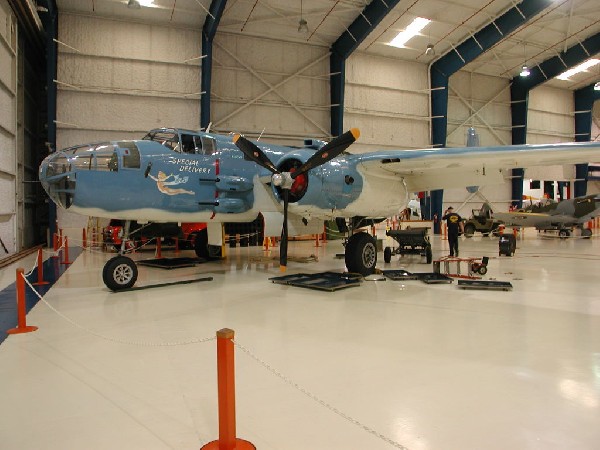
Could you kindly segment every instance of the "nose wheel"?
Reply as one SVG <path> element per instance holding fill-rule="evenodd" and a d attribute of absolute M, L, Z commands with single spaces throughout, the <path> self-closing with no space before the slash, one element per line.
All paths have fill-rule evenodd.
<path fill-rule="evenodd" d="M 112 258 L 106 263 L 103 269 L 103 281 L 107 287 L 113 291 L 116 291 L 129 288 L 133 286 L 137 280 L 138 272 L 137 267 L 133 260 L 127 257 L 119 255 Z"/>

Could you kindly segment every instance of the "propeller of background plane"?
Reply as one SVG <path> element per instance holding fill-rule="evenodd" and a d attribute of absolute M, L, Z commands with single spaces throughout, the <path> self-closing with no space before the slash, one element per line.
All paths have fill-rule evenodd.
<path fill-rule="evenodd" d="M 338 156 L 354 142 L 359 138 L 360 132 L 356 127 L 339 136 L 323 146 L 316 152 L 302 165 L 292 172 L 282 172 L 273 164 L 265 153 L 256 145 L 244 137 L 238 134 L 234 135 L 233 140 L 234 144 L 243 152 L 246 157 L 272 172 L 272 183 L 281 188 L 284 206 L 284 212 L 280 249 L 280 270 L 285 271 L 287 264 L 288 234 L 288 216 L 289 194 L 294 182 L 294 179 L 310 170 L 323 164 Z"/>

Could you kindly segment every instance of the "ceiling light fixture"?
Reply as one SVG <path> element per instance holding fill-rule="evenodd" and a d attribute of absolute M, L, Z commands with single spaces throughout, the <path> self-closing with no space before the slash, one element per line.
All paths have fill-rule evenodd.
<path fill-rule="evenodd" d="M 427 55 L 435 55 L 435 51 L 434 46 L 433 44 L 428 44 L 426 48 L 425 53 Z"/>
<path fill-rule="evenodd" d="M 307 34 L 309 31 L 308 27 L 307 22 L 303 17 L 303 1 L 301 0 L 300 9 L 300 18 L 298 28 L 298 32 L 301 33 Z"/>
<path fill-rule="evenodd" d="M 565 81 L 570 81 L 569 78 L 574 75 L 578 73 L 583 72 L 592 67 L 600 63 L 600 59 L 596 59 L 592 58 L 577 66 L 571 69 L 564 72 L 555 78 Z"/>
<path fill-rule="evenodd" d="M 408 25 L 406 29 L 398 34 L 389 44 L 389 45 L 400 48 L 403 48 L 408 41 L 412 38 L 420 33 L 431 21 L 431 20 L 425 18 L 417 17 Z"/>
<path fill-rule="evenodd" d="M 523 65 L 520 74 L 521 77 L 527 77 L 530 75 L 530 71 L 527 65 Z"/>
<path fill-rule="evenodd" d="M 600 91 L 600 81 L 598 82 L 596 82 L 594 86 L 594 90 L 596 91 Z"/>
<path fill-rule="evenodd" d="M 138 0 L 129 0 L 128 3 L 128 8 L 133 9 L 140 9 L 141 7 L 141 6 Z"/>

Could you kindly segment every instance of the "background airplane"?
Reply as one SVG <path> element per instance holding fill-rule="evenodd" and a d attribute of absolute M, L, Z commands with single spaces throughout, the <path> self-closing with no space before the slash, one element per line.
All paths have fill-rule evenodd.
<path fill-rule="evenodd" d="M 592 235 L 592 230 L 583 227 L 584 224 L 600 214 L 600 196 L 595 194 L 564 200 L 559 202 L 549 199 L 543 199 L 537 202 L 533 203 L 528 207 L 510 212 L 494 212 L 493 217 L 498 220 L 502 221 L 505 225 L 517 227 L 534 227 L 538 230 L 559 230 L 559 236 L 564 237 L 568 237 L 572 228 L 577 226 L 581 227 L 581 236 L 588 237 Z"/>
<path fill-rule="evenodd" d="M 228 136 L 174 129 L 158 129 L 150 131 L 142 140 L 105 142 L 72 147 L 50 154 L 40 165 L 39 178 L 48 195 L 60 206 L 70 211 L 89 216 L 142 221 L 175 222 L 207 222 L 206 234 L 196 241 L 196 254 L 206 257 L 218 256 L 222 243 L 222 224 L 229 222 L 252 222 L 262 213 L 266 237 L 281 233 L 280 264 L 283 270 L 287 264 L 287 239 L 289 235 L 322 233 L 324 220 L 347 220 L 351 234 L 345 246 L 345 261 L 347 270 L 367 275 L 375 270 L 377 257 L 376 240 L 365 231 L 354 232 L 359 226 L 375 223 L 400 212 L 407 206 L 410 193 L 437 189 L 502 183 L 511 176 L 510 169 L 544 165 L 583 163 L 600 159 L 600 142 L 496 147 L 475 147 L 385 151 L 351 154 L 344 151 L 360 136 L 356 128 L 326 143 L 308 138 L 300 148 L 252 142 L 241 136 Z M 131 287 L 137 279 L 137 267 L 130 258 L 120 255 L 108 260 L 103 271 L 103 280 L 110 289 L 116 290 Z"/>

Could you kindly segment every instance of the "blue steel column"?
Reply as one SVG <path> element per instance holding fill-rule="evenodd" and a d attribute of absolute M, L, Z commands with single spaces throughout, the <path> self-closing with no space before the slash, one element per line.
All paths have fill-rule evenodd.
<path fill-rule="evenodd" d="M 600 52 L 600 32 L 571 47 L 558 55 L 547 60 L 532 68 L 528 77 L 513 77 L 511 88 L 511 108 L 513 115 L 513 144 L 525 144 L 527 131 L 527 103 L 530 90 L 561 74 L 563 72 L 587 60 L 590 56 Z M 519 207 L 522 203 L 523 181 L 523 169 L 513 169 L 512 190 L 513 205 L 517 199 Z M 576 183 L 575 192 L 582 190 L 582 185 Z M 575 169 L 580 171 L 576 176 L 580 179 L 581 169 Z"/>
<path fill-rule="evenodd" d="M 580 142 L 591 141 L 592 119 L 592 111 L 594 104 L 600 97 L 600 91 L 594 90 L 594 83 L 574 92 L 575 110 L 575 141 Z M 587 189 L 588 164 L 577 164 L 575 167 L 576 171 L 575 175 L 576 179 L 574 186 L 574 197 L 586 195 Z"/>
<path fill-rule="evenodd" d="M 553 0 L 523 0 L 522 2 L 510 9 L 462 43 L 454 49 L 443 56 L 431 66 L 430 71 L 432 89 L 442 87 L 446 89 L 433 90 L 431 97 L 432 115 L 439 118 L 432 119 L 432 144 L 437 147 L 445 147 L 447 134 L 448 89 L 449 79 L 453 74 L 501 41 L 509 34 L 551 5 Z M 436 190 L 431 192 L 432 213 L 440 217 L 442 212 L 443 190 Z M 439 233 L 439 229 L 434 229 L 435 233 Z"/>
<path fill-rule="evenodd" d="M 210 112 L 210 100 L 212 76 L 212 50 L 213 42 L 218 26 L 228 0 L 213 0 L 209 9 L 209 13 L 206 17 L 202 33 L 202 54 L 204 57 L 201 61 L 201 89 L 200 110 L 200 128 L 207 128 L 211 121 Z"/>
<path fill-rule="evenodd" d="M 387 1 L 374 1 L 367 5 L 347 29 L 331 46 L 330 67 L 330 92 L 331 106 L 330 110 L 331 120 L 331 132 L 334 137 L 342 134 L 343 130 L 344 92 L 345 90 L 345 61 L 352 53 L 399 2 L 401 0 L 389 0 Z"/>

